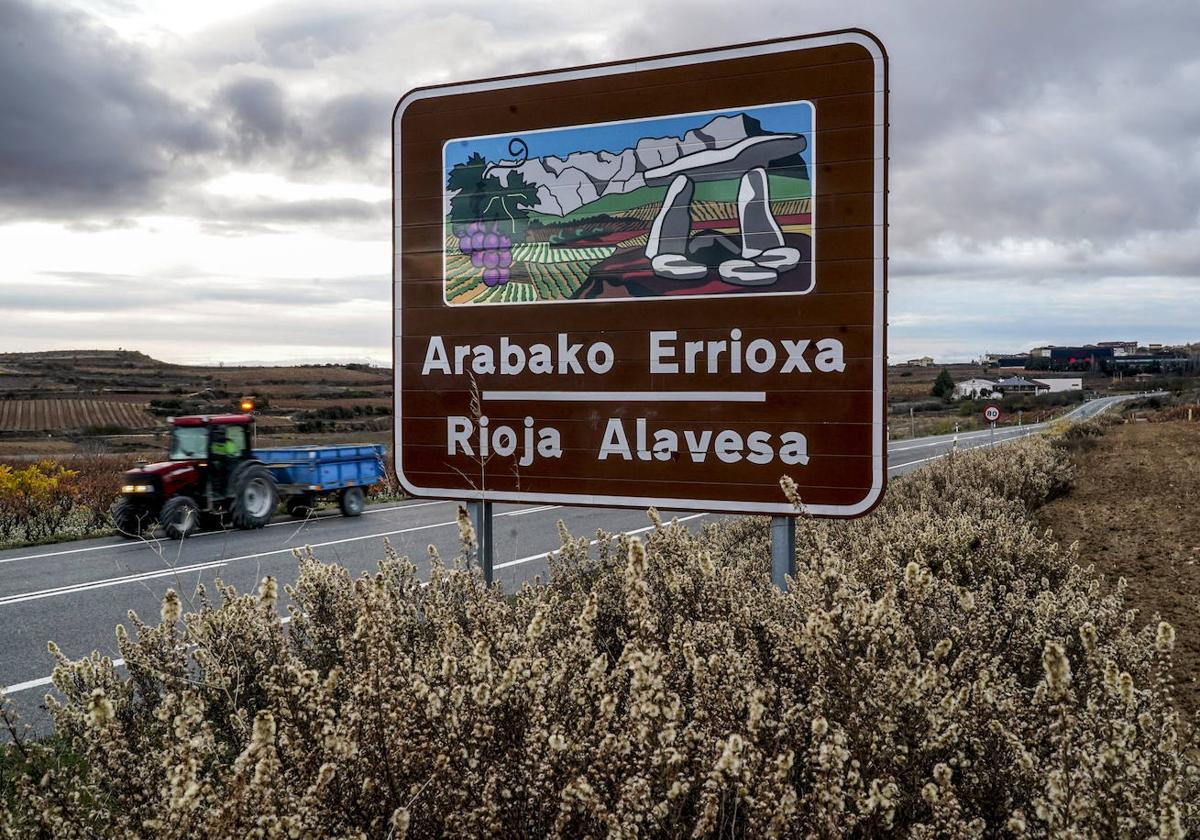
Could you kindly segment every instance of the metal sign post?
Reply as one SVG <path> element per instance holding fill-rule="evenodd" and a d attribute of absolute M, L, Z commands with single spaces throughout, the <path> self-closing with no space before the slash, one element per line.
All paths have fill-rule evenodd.
<path fill-rule="evenodd" d="M 795 517 L 791 516 L 776 515 L 771 518 L 772 583 L 782 591 L 787 591 L 787 577 L 795 574 L 796 545 L 795 540 Z"/>
<path fill-rule="evenodd" d="M 996 422 L 1001 418 L 1001 411 L 999 407 L 995 405 L 989 405 L 984 409 L 983 416 L 989 422 L 991 431 L 990 435 L 989 446 L 994 447 L 995 443 L 995 434 Z"/>
<path fill-rule="evenodd" d="M 493 581 L 494 552 L 493 545 L 493 503 L 489 501 L 468 501 L 467 506 L 468 515 L 475 533 L 477 545 L 474 558 L 481 568 L 485 584 L 490 586 Z"/>

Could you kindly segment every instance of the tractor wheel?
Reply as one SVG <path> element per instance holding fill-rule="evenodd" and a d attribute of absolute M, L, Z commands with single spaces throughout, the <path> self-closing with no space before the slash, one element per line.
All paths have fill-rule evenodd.
<path fill-rule="evenodd" d="M 270 521 L 278 504 L 278 493 L 275 482 L 269 470 L 260 464 L 250 463 L 237 469 L 231 479 L 232 497 L 229 510 L 231 523 L 236 527 L 245 530 L 262 528 Z"/>
<path fill-rule="evenodd" d="M 365 496 L 361 487 L 352 487 L 345 490 L 340 494 L 339 501 L 339 507 L 343 515 L 347 517 L 356 517 L 361 515 L 365 507 Z"/>
<path fill-rule="evenodd" d="M 179 496 L 166 501 L 159 515 L 159 523 L 168 537 L 175 540 L 183 539 L 197 532 L 200 528 L 200 520 L 201 512 L 195 501 L 185 496 Z"/>
<path fill-rule="evenodd" d="M 111 510 L 112 521 L 121 536 L 128 538 L 139 538 L 148 530 L 152 528 L 155 518 L 151 510 L 144 505 L 122 498 L 115 503 Z"/>
<path fill-rule="evenodd" d="M 291 517 L 299 519 L 304 519 L 315 513 L 315 499 L 310 495 L 299 495 L 287 498 L 285 505 L 286 511 Z"/>

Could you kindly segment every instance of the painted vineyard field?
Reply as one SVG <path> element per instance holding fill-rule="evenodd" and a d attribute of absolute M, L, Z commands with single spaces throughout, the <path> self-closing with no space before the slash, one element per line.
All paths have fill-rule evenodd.
<path fill-rule="evenodd" d="M 662 189 L 643 188 L 629 194 L 604 197 L 562 218 L 530 211 L 526 224 L 473 223 L 467 226 L 448 224 L 445 239 L 444 298 L 450 305 L 513 303 L 565 300 L 577 297 L 595 267 L 612 259 L 633 257 L 646 247 L 651 226 L 661 207 Z M 736 195 L 724 186 L 704 184 L 689 209 L 694 229 L 736 235 L 740 224 Z M 780 195 L 769 203 L 783 233 L 811 234 L 811 201 L 808 182 L 773 178 L 772 183 Z"/>
<path fill-rule="evenodd" d="M 76 431 L 92 428 L 106 428 L 144 429 L 156 427 L 158 421 L 143 410 L 144 405 L 104 400 L 72 399 L 42 399 L 38 400 L 0 400 L 0 432 Z"/>

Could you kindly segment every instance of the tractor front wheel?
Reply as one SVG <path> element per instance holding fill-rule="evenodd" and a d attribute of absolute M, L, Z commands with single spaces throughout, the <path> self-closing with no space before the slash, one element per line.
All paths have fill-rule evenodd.
<path fill-rule="evenodd" d="M 155 518 L 153 512 L 145 505 L 123 498 L 114 503 L 111 512 L 112 521 L 121 536 L 128 538 L 139 538 L 152 527 Z"/>
<path fill-rule="evenodd" d="M 271 519 L 278 504 L 278 493 L 275 482 L 270 472 L 263 465 L 251 463 L 241 466 L 231 478 L 232 498 L 229 511 L 232 524 L 241 529 L 258 529 L 264 527 Z"/>
<path fill-rule="evenodd" d="M 201 512 L 195 501 L 185 495 L 170 499 L 165 503 L 159 516 L 159 523 L 168 537 L 177 540 L 183 539 L 197 532 L 200 528 L 200 520 Z"/>

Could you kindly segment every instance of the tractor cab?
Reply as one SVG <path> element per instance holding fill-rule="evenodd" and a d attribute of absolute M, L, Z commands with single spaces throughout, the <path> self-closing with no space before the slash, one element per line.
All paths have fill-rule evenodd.
<path fill-rule="evenodd" d="M 199 461 L 197 468 L 210 486 L 210 492 L 216 496 L 224 495 L 230 474 L 238 464 L 253 457 L 252 444 L 254 433 L 254 417 L 247 415 L 194 416 L 173 418 L 168 457 L 172 462 L 187 461 Z"/>

